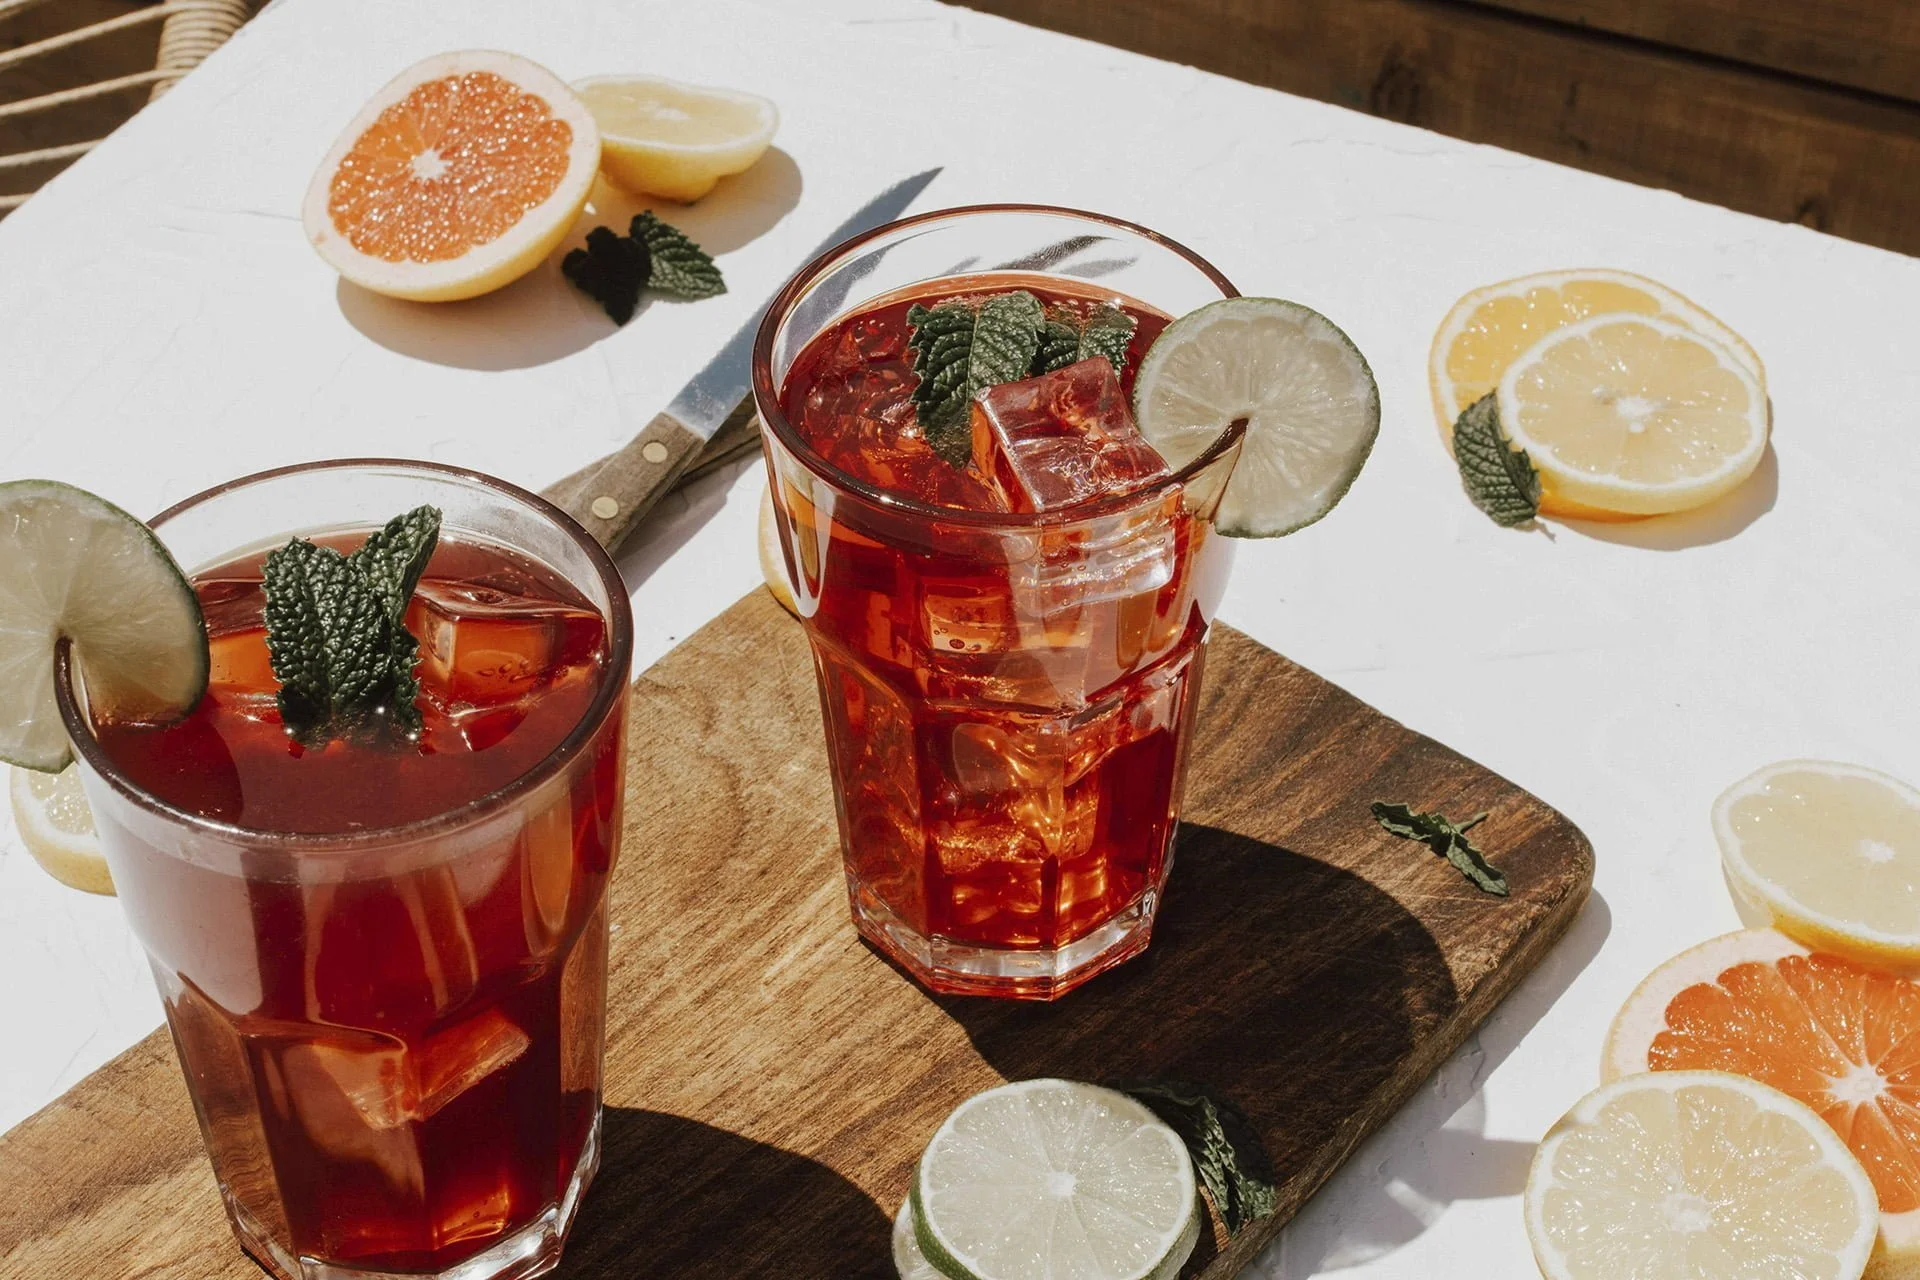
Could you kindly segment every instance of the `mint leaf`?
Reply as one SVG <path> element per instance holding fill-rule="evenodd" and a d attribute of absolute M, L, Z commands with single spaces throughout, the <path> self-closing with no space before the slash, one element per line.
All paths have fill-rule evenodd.
<path fill-rule="evenodd" d="M 405 615 L 418 580 L 437 543 L 441 512 L 423 506 L 386 524 L 349 557 L 333 548 L 297 538 L 267 555 L 263 571 L 267 641 L 283 722 L 300 739 L 330 738 L 384 725 L 410 735 L 422 729 L 415 670 L 418 660 L 418 641 L 405 627 Z"/>
<path fill-rule="evenodd" d="M 1370 810 L 1380 825 L 1393 835 L 1426 844 L 1435 854 L 1445 858 L 1482 891 L 1497 896 L 1509 896 L 1509 887 L 1505 875 L 1488 862 L 1483 853 L 1472 844 L 1465 834 L 1489 816 L 1482 812 L 1457 825 L 1437 812 L 1418 812 L 1405 804 L 1374 801 Z"/>
<path fill-rule="evenodd" d="M 971 456 L 971 401 L 984 388 L 1024 378 L 1035 360 L 1045 319 L 1041 303 L 1030 293 L 1020 290 L 990 297 L 978 304 L 961 298 L 929 308 L 915 303 L 906 316 L 914 331 L 909 345 L 915 352 L 914 371 L 921 379 L 912 393 L 917 420 L 934 451 L 954 466 L 965 466 Z"/>
<path fill-rule="evenodd" d="M 585 247 L 572 250 L 563 259 L 561 269 L 568 280 L 598 302 L 615 325 L 625 325 L 635 313 L 641 289 L 648 283 L 653 269 L 651 253 L 645 243 L 633 237 L 620 235 L 605 227 L 594 227 L 587 235 Z"/>
<path fill-rule="evenodd" d="M 1032 369 L 1033 374 L 1044 374 L 1095 356 L 1105 356 L 1117 374 L 1125 371 L 1127 354 L 1137 326 L 1136 318 L 1117 307 L 1103 304 L 1082 322 L 1070 317 L 1055 316 L 1046 322 Z"/>
<path fill-rule="evenodd" d="M 686 298 L 698 299 L 716 296 L 727 292 L 722 274 L 712 258 L 687 236 L 649 211 L 643 211 L 632 218 L 629 239 L 644 245 L 650 256 L 651 270 L 645 281 L 650 287 Z"/>
<path fill-rule="evenodd" d="M 1541 492 L 1540 479 L 1525 451 L 1513 449 L 1499 422 L 1496 394 L 1489 393 L 1463 411 L 1455 423 L 1453 438 L 1454 454 L 1463 485 L 1472 501 L 1497 524 L 1507 528 L 1531 520 L 1537 515 Z"/>
<path fill-rule="evenodd" d="M 1272 1164 L 1256 1129 L 1237 1106 L 1200 1085 L 1177 1081 L 1120 1083 L 1114 1087 L 1141 1102 L 1178 1133 L 1187 1147 L 1206 1193 L 1232 1237 L 1248 1223 L 1272 1213 L 1277 1205 Z"/>

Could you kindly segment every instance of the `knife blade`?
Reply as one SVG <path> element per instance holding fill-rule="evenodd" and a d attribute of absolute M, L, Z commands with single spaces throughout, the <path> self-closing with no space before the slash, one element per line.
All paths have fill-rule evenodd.
<path fill-rule="evenodd" d="M 548 488 L 546 495 L 575 519 L 604 547 L 613 551 L 654 504 L 692 468 L 706 472 L 757 445 L 758 433 L 750 391 L 750 353 L 759 327 L 773 297 L 769 296 L 710 360 L 634 438 L 616 452 Z M 860 233 L 898 218 L 941 171 L 936 167 L 901 180 L 862 205 L 825 238 L 809 259 Z M 841 296 L 855 281 L 850 277 L 838 285 Z"/>

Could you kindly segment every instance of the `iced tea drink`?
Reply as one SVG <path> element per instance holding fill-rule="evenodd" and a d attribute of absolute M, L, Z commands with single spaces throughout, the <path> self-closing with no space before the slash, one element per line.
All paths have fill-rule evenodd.
<path fill-rule="evenodd" d="M 401 501 L 448 502 L 447 522 L 408 609 L 407 628 L 420 641 L 420 732 L 305 742 L 282 726 L 263 622 L 262 548 L 227 556 L 191 575 L 208 623 L 211 665 L 208 692 L 187 719 L 162 725 L 88 719 L 74 736 L 117 890 L 151 961 L 215 1171 L 241 1243 L 268 1271 L 291 1280 L 409 1276 L 524 1277 L 550 1269 L 597 1158 L 607 933 L 606 886 L 619 839 L 627 630 L 624 593 L 599 550 L 528 495 L 454 474 L 384 467 L 378 489 Z M 225 499 L 218 494 L 155 524 L 186 564 L 174 523 L 206 525 Z M 342 478 L 321 468 L 255 481 L 294 497 Z M 308 530 L 306 536 L 351 550 L 368 531 Z M 219 537 L 197 526 L 185 541 L 215 546 Z"/>
<path fill-rule="evenodd" d="M 1237 433 L 1185 468 L 1171 468 L 1135 430 L 1128 407 L 1135 364 L 1170 317 L 1231 288 L 1185 251 L 1128 227 L 1061 211 L 978 210 L 913 219 L 809 268 L 818 278 L 855 265 L 878 289 L 807 324 L 822 283 L 802 273 L 762 329 L 758 383 L 787 567 L 814 652 L 853 915 L 864 936 L 935 991 L 1053 998 L 1145 947 L 1165 884 L 1208 628 L 1224 584 L 1228 547 L 1212 530 L 1214 509 L 1238 448 Z M 1076 324 L 1109 307 L 1131 316 L 1134 334 L 1119 364 L 1098 356 L 984 390 L 972 404 L 968 456 L 942 456 L 916 418 L 912 307 L 981 300 L 1024 289 L 1052 316 Z M 1185 278 L 1167 310 L 1113 282 L 1019 269 L 1040 254 L 1010 254 L 1016 268 L 885 284 L 886 269 L 943 231 L 964 244 L 975 220 L 1012 215 L 1029 220 L 1028 234 L 1157 257 L 1161 277 Z"/>

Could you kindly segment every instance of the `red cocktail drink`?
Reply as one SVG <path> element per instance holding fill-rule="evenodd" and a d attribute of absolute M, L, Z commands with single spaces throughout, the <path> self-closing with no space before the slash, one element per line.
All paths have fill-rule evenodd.
<path fill-rule="evenodd" d="M 1112 284 L 1016 270 L 914 280 L 886 289 L 887 265 L 941 231 L 964 243 L 970 218 L 1028 218 L 1027 235 L 1071 238 L 1088 220 L 1054 211 L 965 211 L 906 222 L 877 256 L 857 243 L 804 272 L 763 328 L 758 383 L 788 569 L 814 651 L 854 915 L 864 935 L 935 990 L 1051 998 L 1145 947 L 1167 874 L 1206 634 L 1228 569 L 1227 546 L 1212 532 L 1213 511 L 1237 451 L 1238 433 L 1178 472 L 1137 435 L 1127 406 L 1134 364 L 1169 320 L 1167 311 Z M 1076 326 L 1107 307 L 1130 315 L 1134 333 L 1118 366 L 1098 356 L 984 390 L 971 406 L 971 449 L 938 451 L 915 413 L 913 305 L 976 303 L 1017 289 L 1032 295 L 1050 316 Z M 1168 306 L 1184 310 L 1226 290 L 1205 265 L 1139 232 L 1097 221 L 1092 225 L 1113 248 L 1160 256 L 1161 275 L 1185 279 Z M 859 268 L 881 290 L 809 325 L 807 294 L 833 273 Z"/>
<path fill-rule="evenodd" d="M 448 505 L 447 526 L 414 594 L 406 625 L 420 643 L 420 732 L 304 740 L 282 725 L 263 621 L 262 547 L 191 574 L 209 625 L 209 690 L 187 719 L 166 725 L 69 721 L 117 889 L 151 960 L 216 1173 L 241 1242 L 269 1270 L 293 1280 L 400 1275 L 521 1277 L 551 1268 L 597 1156 L 607 931 L 605 891 L 618 843 L 628 622 L 617 577 L 583 538 L 529 496 L 455 473 L 389 466 L 369 488 Z M 220 493 L 155 523 L 183 560 L 218 542 Z M 251 480 L 295 496 L 339 476 L 324 468 Z M 367 531 L 307 533 L 350 550 Z"/>

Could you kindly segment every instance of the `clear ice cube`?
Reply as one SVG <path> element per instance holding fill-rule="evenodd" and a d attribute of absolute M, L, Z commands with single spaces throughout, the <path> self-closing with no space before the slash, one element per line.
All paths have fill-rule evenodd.
<path fill-rule="evenodd" d="M 316 1143 L 326 1146 L 330 1135 L 344 1135 L 359 1127 L 383 1131 L 426 1120 L 480 1081 L 518 1059 L 531 1044 L 526 1032 L 499 1010 L 489 1009 L 410 1043 L 378 1033 L 345 1031 L 283 1046 L 279 1052 L 281 1074 Z"/>
<path fill-rule="evenodd" d="M 1139 434 L 1113 366 L 1103 357 L 1094 357 L 1044 375 L 993 387 L 979 394 L 973 406 L 974 463 L 981 474 L 994 478 L 1014 511 L 1050 510 L 1109 494 L 1130 492 L 1170 473 L 1165 461 Z"/>
<path fill-rule="evenodd" d="M 514 701 L 542 685 L 566 643 L 568 628 L 584 616 L 579 609 L 553 600 L 519 595 L 500 587 L 432 579 L 419 583 L 407 622 L 420 644 L 421 660 L 418 675 L 430 695 L 445 703 L 498 704 Z"/>

